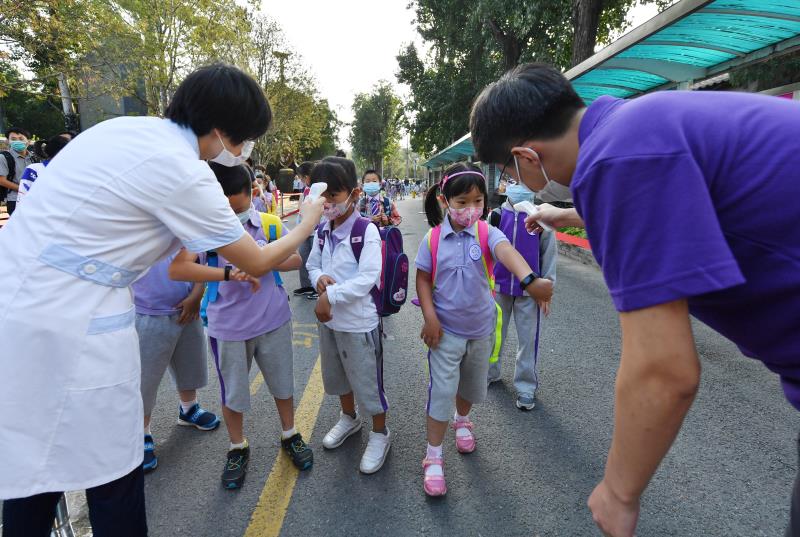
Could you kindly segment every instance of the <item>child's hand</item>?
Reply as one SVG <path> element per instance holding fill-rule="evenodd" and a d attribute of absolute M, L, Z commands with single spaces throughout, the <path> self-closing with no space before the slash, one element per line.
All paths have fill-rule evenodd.
<path fill-rule="evenodd" d="M 549 301 L 537 301 L 537 304 L 540 309 L 540 310 L 545 317 L 549 316 L 551 311 L 551 300 L 547 300 Z"/>
<path fill-rule="evenodd" d="M 233 268 L 230 275 L 230 280 L 233 281 L 243 282 L 251 284 L 253 293 L 256 293 L 260 290 L 261 284 L 260 278 L 256 278 L 236 268 Z"/>
<path fill-rule="evenodd" d="M 553 293 L 553 282 L 546 278 L 536 278 L 526 289 L 530 296 L 534 298 L 538 302 L 548 302 L 551 300 Z"/>
<path fill-rule="evenodd" d="M 175 308 L 181 311 L 178 315 L 178 324 L 184 326 L 200 318 L 200 301 L 190 295 L 185 298 L 176 304 Z"/>
<path fill-rule="evenodd" d="M 437 348 L 443 333 L 439 319 L 434 319 L 429 321 L 426 320 L 421 331 L 421 337 L 427 346 L 432 349 Z"/>
<path fill-rule="evenodd" d="M 318 280 L 317 285 L 317 293 L 321 295 L 325 292 L 328 286 L 336 284 L 335 280 L 331 277 L 326 275 L 322 275 Z"/>
<path fill-rule="evenodd" d="M 328 322 L 332 320 L 331 305 L 328 299 L 327 294 L 323 292 L 320 295 L 315 308 L 315 313 L 319 321 L 323 323 Z"/>

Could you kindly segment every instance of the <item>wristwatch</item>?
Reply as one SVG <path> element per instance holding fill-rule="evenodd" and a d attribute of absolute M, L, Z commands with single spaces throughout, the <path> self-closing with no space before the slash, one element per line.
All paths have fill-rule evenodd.
<path fill-rule="evenodd" d="M 224 281 L 230 281 L 230 275 L 232 270 L 232 266 L 227 264 L 224 268 Z"/>
<path fill-rule="evenodd" d="M 534 282 L 535 278 L 536 279 L 541 277 L 535 272 L 531 272 L 530 274 L 520 281 L 520 288 L 524 291 L 530 284 Z"/>

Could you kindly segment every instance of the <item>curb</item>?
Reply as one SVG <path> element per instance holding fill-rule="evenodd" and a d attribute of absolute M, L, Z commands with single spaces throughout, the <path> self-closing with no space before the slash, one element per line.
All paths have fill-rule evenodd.
<path fill-rule="evenodd" d="M 593 255 L 588 240 L 559 232 L 557 232 L 558 248 L 559 254 L 568 257 L 581 263 L 595 268 L 601 270 Z"/>

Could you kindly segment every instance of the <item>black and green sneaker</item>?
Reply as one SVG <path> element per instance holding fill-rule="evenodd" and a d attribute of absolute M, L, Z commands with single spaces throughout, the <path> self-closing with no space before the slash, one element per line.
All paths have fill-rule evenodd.
<path fill-rule="evenodd" d="M 298 433 L 290 437 L 281 441 L 282 446 L 292 460 L 293 464 L 300 470 L 306 470 L 311 468 L 313 464 L 313 453 L 310 447 L 306 444 L 301 435 Z"/>
<path fill-rule="evenodd" d="M 241 487 L 246 475 L 246 471 L 249 459 L 249 447 L 243 447 L 245 448 L 233 449 L 228 452 L 225 468 L 222 474 L 221 479 L 224 488 L 229 489 L 237 489 Z"/>

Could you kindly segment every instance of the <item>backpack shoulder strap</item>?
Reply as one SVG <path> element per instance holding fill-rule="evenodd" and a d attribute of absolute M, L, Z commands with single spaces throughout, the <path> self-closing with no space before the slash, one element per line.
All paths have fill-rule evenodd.
<path fill-rule="evenodd" d="M 385 215 L 390 216 L 391 216 L 391 202 L 389 198 L 384 196 L 383 201 L 383 207 Z"/>
<path fill-rule="evenodd" d="M 502 213 L 502 209 L 498 207 L 490 212 L 489 217 L 489 223 L 494 227 L 498 227 L 501 221 Z"/>
<path fill-rule="evenodd" d="M 432 265 L 431 277 L 434 288 L 435 286 L 435 279 L 437 268 L 439 243 L 441 234 L 441 225 L 437 225 L 429 231 L 427 237 L 429 249 L 431 253 Z"/>
<path fill-rule="evenodd" d="M 489 247 L 488 235 L 489 233 L 489 224 L 483 220 L 479 220 L 476 224 L 476 230 L 482 254 L 482 260 L 486 277 L 491 291 L 494 295 L 495 282 L 494 277 L 494 259 L 491 251 Z"/>
<path fill-rule="evenodd" d="M 268 240 L 272 242 L 281 238 L 282 232 L 282 222 L 279 217 L 273 214 L 265 213 L 259 213 L 261 219 L 262 227 Z"/>
<path fill-rule="evenodd" d="M 8 151 L 3 151 L 2 153 L 5 158 L 7 162 L 7 166 L 9 171 L 9 175 L 7 176 L 9 181 L 13 181 L 16 175 L 16 163 L 14 158 L 12 154 Z"/>
<path fill-rule="evenodd" d="M 360 259 L 364 244 L 366 231 L 371 222 L 368 218 L 358 217 L 353 225 L 350 236 L 350 242 L 356 261 L 360 264 Z"/>

